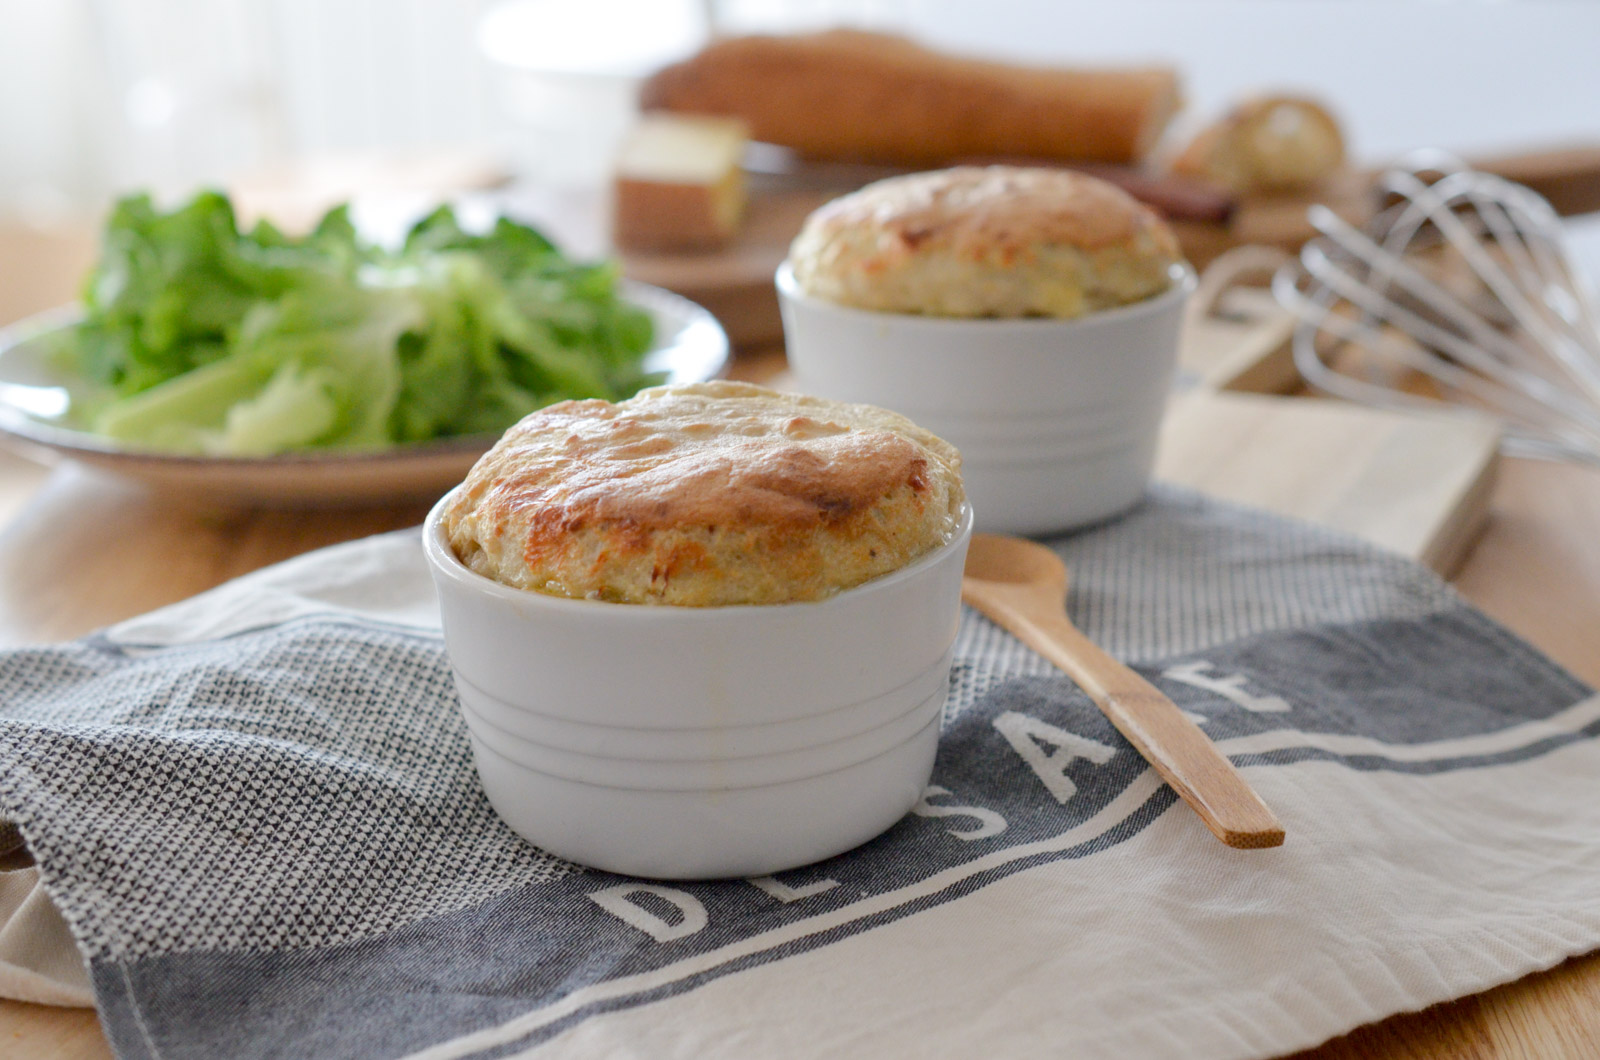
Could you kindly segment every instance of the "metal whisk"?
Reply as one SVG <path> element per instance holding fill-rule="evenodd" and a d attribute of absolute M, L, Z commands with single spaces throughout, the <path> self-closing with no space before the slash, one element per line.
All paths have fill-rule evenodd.
<path fill-rule="evenodd" d="M 1383 175 L 1379 187 L 1397 202 L 1360 230 L 1324 207 L 1312 207 L 1309 220 L 1320 233 L 1274 275 L 1273 293 L 1299 317 L 1293 344 L 1297 367 L 1309 384 L 1335 395 L 1379 406 L 1410 408 L 1444 402 L 1478 408 L 1502 418 L 1506 452 L 1600 464 L 1600 333 L 1594 301 L 1568 255 L 1558 217 L 1546 201 L 1527 188 L 1469 168 L 1450 156 L 1428 151 Z"/>

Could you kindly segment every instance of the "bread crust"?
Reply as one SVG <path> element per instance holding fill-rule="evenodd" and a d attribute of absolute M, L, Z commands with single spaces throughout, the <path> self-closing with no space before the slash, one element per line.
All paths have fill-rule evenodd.
<path fill-rule="evenodd" d="M 871 310 L 944 316 L 1049 317 L 1068 318 L 1148 298 L 1170 287 L 1173 265 L 1182 259 L 1173 232 L 1149 209 L 1107 182 L 1068 170 L 993 166 L 965 167 L 886 179 L 829 203 L 812 214 L 790 248 L 789 260 L 798 284 L 808 294 L 838 303 Z"/>
<path fill-rule="evenodd" d="M 509 586 L 573 598 L 693 606 L 787 603 L 822 599 L 903 566 L 948 541 L 955 532 L 964 498 L 956 449 L 895 413 L 729 382 L 649 389 L 618 405 L 596 400 L 563 402 L 524 418 L 472 469 L 443 518 L 456 556 L 477 572 Z"/>
<path fill-rule="evenodd" d="M 1241 100 L 1223 119 L 1205 128 L 1172 160 L 1172 172 L 1211 180 L 1241 194 L 1284 194 L 1307 191 L 1340 170 L 1345 160 L 1344 138 L 1338 120 L 1317 101 L 1300 96 L 1270 95 Z"/>
<path fill-rule="evenodd" d="M 640 97 L 642 108 L 736 116 L 747 122 L 755 139 L 787 146 L 810 158 L 927 166 L 966 158 L 1005 156 L 1124 163 L 1144 158 L 1180 106 L 1177 75 L 1169 68 L 1078 70 L 1033 68 L 945 55 L 896 36 L 841 29 L 808 35 L 735 37 L 713 42 L 694 57 L 659 71 L 644 84 Z"/>
<path fill-rule="evenodd" d="M 726 245 L 736 231 L 743 201 L 742 190 L 726 193 L 734 198 L 735 205 L 731 209 L 719 205 L 717 188 L 701 185 L 654 182 L 619 177 L 613 184 L 613 240 L 620 249 L 650 251 L 713 250 Z"/>

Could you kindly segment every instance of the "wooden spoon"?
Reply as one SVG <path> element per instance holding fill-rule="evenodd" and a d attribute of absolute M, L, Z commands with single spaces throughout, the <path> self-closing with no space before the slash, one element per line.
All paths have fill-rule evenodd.
<path fill-rule="evenodd" d="M 1155 769 L 1199 815 L 1208 828 L 1227 845 L 1239 848 L 1276 847 L 1284 842 L 1284 829 L 1271 811 L 1206 735 L 1155 687 L 1090 641 L 1072 625 L 1064 610 L 1068 578 L 1066 567 L 1052 551 L 1033 542 L 1004 536 L 974 534 L 965 563 L 962 600 L 1021 639 L 1068 674 Z"/>

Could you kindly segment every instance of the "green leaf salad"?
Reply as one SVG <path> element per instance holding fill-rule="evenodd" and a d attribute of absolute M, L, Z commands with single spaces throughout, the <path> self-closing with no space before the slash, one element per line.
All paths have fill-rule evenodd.
<path fill-rule="evenodd" d="M 649 314 L 621 300 L 613 264 L 573 264 L 536 230 L 503 218 L 483 235 L 465 232 L 448 206 L 417 222 L 398 251 L 384 250 L 359 240 L 344 206 L 333 210 L 305 237 L 291 238 L 264 221 L 241 233 L 227 197 L 209 191 L 164 214 L 143 194 L 118 201 L 105 229 L 102 256 L 85 283 L 85 318 L 67 333 L 57 351 L 63 368 L 93 383 L 92 394 L 72 411 L 86 428 L 137 449 L 248 457 L 305 449 L 369 449 L 452 436 L 499 432 L 532 410 L 568 398 L 621 399 L 656 381 L 641 369 L 653 335 Z"/>

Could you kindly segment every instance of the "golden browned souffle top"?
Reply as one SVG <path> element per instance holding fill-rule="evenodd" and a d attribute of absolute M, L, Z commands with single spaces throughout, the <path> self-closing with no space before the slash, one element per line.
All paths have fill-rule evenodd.
<path fill-rule="evenodd" d="M 729 381 L 649 389 L 618 405 L 596 400 L 561 402 L 517 423 L 473 468 L 444 515 L 443 525 L 457 557 L 474 571 L 505 585 L 560 596 L 617 602 L 702 606 L 816 601 L 896 570 L 951 540 L 964 502 L 956 449 L 897 414 L 870 406 L 843 404 Z"/>
<path fill-rule="evenodd" d="M 1071 317 L 1144 300 L 1169 288 L 1181 257 L 1175 235 L 1155 213 L 1118 188 L 1097 178 L 1062 169 L 993 166 L 963 167 L 886 179 L 825 205 L 812 214 L 791 247 L 789 260 L 800 288 L 810 295 L 847 306 L 888 312 L 960 317 Z"/>

